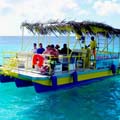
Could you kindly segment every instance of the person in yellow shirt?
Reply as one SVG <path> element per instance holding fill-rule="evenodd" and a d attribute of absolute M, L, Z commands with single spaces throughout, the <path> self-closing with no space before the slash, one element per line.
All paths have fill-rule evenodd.
<path fill-rule="evenodd" d="M 89 45 L 92 51 L 93 56 L 94 54 L 94 60 L 96 57 L 96 49 L 97 45 L 96 41 L 92 35 L 91 40 L 90 45 Z"/>

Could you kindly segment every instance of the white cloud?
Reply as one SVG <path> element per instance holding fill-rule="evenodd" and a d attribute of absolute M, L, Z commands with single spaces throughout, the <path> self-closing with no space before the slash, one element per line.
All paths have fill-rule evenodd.
<path fill-rule="evenodd" d="M 8 4 L 3 0 L 1 0 L 0 3 L 0 7 L 1 9 L 7 6 L 9 6 L 9 4 Z"/>
<path fill-rule="evenodd" d="M 0 35 L 20 35 L 21 31 L 20 32 L 20 27 L 21 23 L 25 21 L 31 22 L 42 21 L 40 22 L 46 21 L 50 19 L 58 19 L 62 20 L 65 19 L 69 19 L 73 20 L 77 18 L 78 19 L 82 20 L 82 18 L 91 17 L 91 5 L 95 4 L 94 5 L 93 7 L 97 13 L 98 14 L 104 16 L 113 13 L 120 13 L 120 3 L 116 3 L 120 0 L 105 0 L 107 1 L 101 0 L 97 0 L 99 1 L 93 0 L 88 0 L 81 2 L 78 0 L 0 0 L 0 27 L 1 27 L 0 31 Z"/>
<path fill-rule="evenodd" d="M 110 15 L 115 13 L 116 15 L 116 13 L 119 14 L 120 14 L 120 3 L 116 2 L 118 1 L 116 0 L 109 1 L 111 0 L 103 1 L 100 0 L 95 2 L 93 7 L 98 15 L 103 16 L 105 16 Z"/>
<path fill-rule="evenodd" d="M 2 1 L 5 1 L 4 0 L 0 1 L 0 7 L 2 8 L 11 7 L 14 11 L 14 13 L 12 14 L 23 17 L 26 19 L 32 20 L 39 19 L 55 18 L 62 18 L 64 17 L 66 13 L 65 14 L 64 8 L 69 10 L 74 9 L 79 7 L 74 0 L 63 0 L 65 1 L 59 0 L 51 0 L 53 1 L 47 0 L 26 0 L 18 4 L 14 3 L 11 4 L 10 2 L 9 4 Z"/>
<path fill-rule="evenodd" d="M 82 10 L 79 12 L 79 15 L 85 15 L 83 16 L 88 15 L 91 13 L 89 11 L 85 10 L 80 9 Z"/>
<path fill-rule="evenodd" d="M 4 34 L 12 35 L 17 34 L 19 30 L 19 25 L 20 27 L 21 22 L 27 21 L 34 22 L 32 21 L 37 21 L 41 20 L 42 21 L 46 21 L 50 19 L 65 19 L 66 15 L 67 17 L 67 12 L 65 11 L 69 11 L 80 8 L 79 7 L 78 4 L 73 0 L 38 0 L 24 0 L 20 1 L 20 0 L 17 2 L 17 0 L 10 2 L 13 0 L 0 0 L 0 16 L 1 20 L 0 25 L 3 29 L 4 30 L 0 30 L 0 35 L 6 35 Z M 5 10 L 6 12 L 8 14 L 5 14 Z"/>
<path fill-rule="evenodd" d="M 70 9 L 78 8 L 79 7 L 77 3 L 72 0 L 70 0 L 72 1 L 68 0 L 64 3 L 64 7 L 65 6 Z"/>
<path fill-rule="evenodd" d="M 89 4 L 93 2 L 95 0 L 85 0 L 88 2 L 86 3 L 90 3 Z"/>

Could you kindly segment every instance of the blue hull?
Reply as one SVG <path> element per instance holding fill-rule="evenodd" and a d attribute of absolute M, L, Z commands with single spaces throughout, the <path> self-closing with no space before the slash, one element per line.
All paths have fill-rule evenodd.
<path fill-rule="evenodd" d="M 105 77 L 92 79 L 81 81 L 80 82 L 76 81 L 75 81 L 72 83 L 64 85 L 62 85 L 56 86 L 58 85 L 52 86 L 47 86 L 36 83 L 33 82 L 34 88 L 35 86 L 35 91 L 38 93 L 44 92 L 53 91 L 61 89 L 66 89 L 71 88 L 76 86 L 80 86 L 87 85 L 94 82 L 99 81 L 101 81 L 105 79 L 106 78 L 110 77 L 112 76 L 107 76 Z"/>
<path fill-rule="evenodd" d="M 0 75 L 0 82 L 5 83 L 10 82 L 14 82 L 15 78 L 8 76 Z"/>
<path fill-rule="evenodd" d="M 33 85 L 32 81 L 28 81 L 22 80 L 16 78 L 15 81 L 16 86 L 19 87 L 24 87 L 33 86 Z"/>

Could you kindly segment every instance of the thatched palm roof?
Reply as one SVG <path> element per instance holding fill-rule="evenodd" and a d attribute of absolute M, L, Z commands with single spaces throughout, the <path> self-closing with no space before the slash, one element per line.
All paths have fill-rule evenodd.
<path fill-rule="evenodd" d="M 106 24 L 95 22 L 85 21 L 81 22 L 71 21 L 68 22 L 64 21 L 59 22 L 57 21 L 50 21 L 52 22 L 42 23 L 28 23 L 26 22 L 22 23 L 22 27 L 26 27 L 27 29 L 33 33 L 44 34 L 48 34 L 55 33 L 57 32 L 61 34 L 70 33 L 70 32 L 72 33 L 76 33 L 80 35 L 87 34 L 95 35 L 98 34 L 108 37 L 113 36 L 113 35 L 120 36 L 120 29 L 117 29 L 110 26 Z"/>

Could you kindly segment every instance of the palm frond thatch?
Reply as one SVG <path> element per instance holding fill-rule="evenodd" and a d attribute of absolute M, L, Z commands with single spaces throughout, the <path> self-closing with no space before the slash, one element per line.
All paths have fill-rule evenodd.
<path fill-rule="evenodd" d="M 26 23 L 22 23 L 22 27 L 26 27 L 27 29 L 33 33 L 44 34 L 51 34 L 51 33 L 55 34 L 56 32 L 62 34 L 71 33 L 69 32 L 74 33 L 76 33 L 80 35 L 87 34 L 89 34 L 94 35 L 99 34 L 103 36 L 109 37 L 114 35 L 119 36 L 120 36 L 120 29 L 117 29 L 110 26 L 106 24 L 96 22 L 84 21 L 83 22 L 69 21 L 67 22 L 63 20 L 63 21 L 60 22 L 56 20 L 57 21 L 50 21 L 46 23 L 33 23 L 33 24 L 25 22 Z"/>

